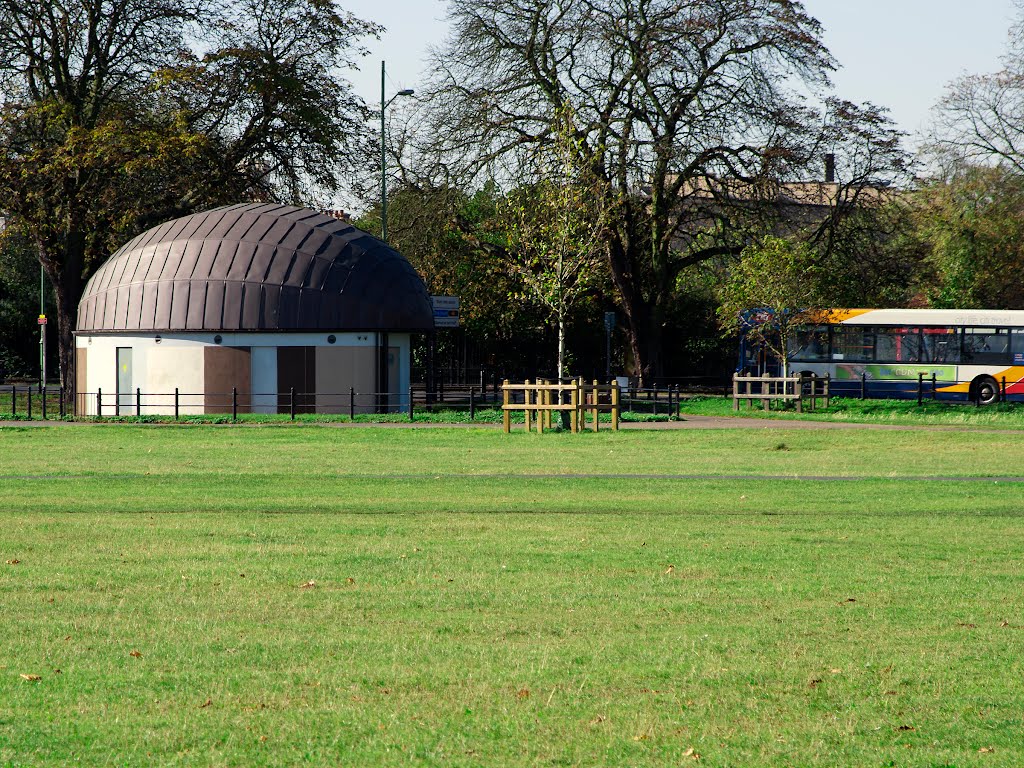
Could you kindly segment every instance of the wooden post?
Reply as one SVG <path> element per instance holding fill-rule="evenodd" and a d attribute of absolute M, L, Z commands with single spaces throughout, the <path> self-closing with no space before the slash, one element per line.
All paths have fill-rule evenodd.
<path fill-rule="evenodd" d="M 803 389 L 804 381 L 802 373 L 792 381 L 796 404 L 797 413 L 803 413 Z M 813 411 L 813 390 L 812 388 L 811 408 Z M 811 385 L 813 388 L 813 380 Z M 786 385 L 784 383 L 784 390 Z"/>
<path fill-rule="evenodd" d="M 504 379 L 502 387 L 503 405 L 503 430 L 506 434 L 510 433 L 510 427 L 511 425 L 509 404 L 510 406 L 510 393 L 509 389 L 510 383 L 508 379 Z"/>
<path fill-rule="evenodd" d="M 595 379 L 592 383 L 592 389 L 591 396 L 592 398 L 594 426 L 593 428 L 595 433 L 599 431 L 599 401 L 600 397 L 599 392 L 599 382 Z"/>
<path fill-rule="evenodd" d="M 739 411 L 739 373 L 734 372 L 733 377 L 733 411 Z"/>
<path fill-rule="evenodd" d="M 571 432 L 575 433 L 579 432 L 579 393 L 580 391 L 578 383 L 570 389 L 570 394 L 571 416 L 570 420 L 571 426 Z"/>
<path fill-rule="evenodd" d="M 617 379 L 610 382 L 611 390 L 611 402 L 612 408 L 611 412 L 612 416 L 612 431 L 618 431 L 619 425 L 620 390 Z"/>
<path fill-rule="evenodd" d="M 553 429 L 553 423 L 552 419 L 553 415 L 550 407 L 553 403 L 554 397 L 554 392 L 550 389 L 545 388 L 543 395 L 544 397 L 544 404 L 546 408 L 543 412 L 546 427 L 549 429 Z M 550 381 L 545 379 L 544 382 L 546 388 L 550 384 Z"/>
<path fill-rule="evenodd" d="M 762 395 L 768 395 L 772 394 L 771 389 L 771 384 L 767 376 L 761 376 L 761 391 Z M 764 411 L 770 411 L 770 400 L 767 396 L 762 399 Z"/>
<path fill-rule="evenodd" d="M 531 401 L 530 380 L 528 378 L 525 382 L 526 387 L 524 390 L 524 409 L 525 429 L 528 434 L 531 430 L 531 413 L 530 409 Z"/>
<path fill-rule="evenodd" d="M 541 409 L 536 412 L 536 416 L 537 430 L 539 434 L 543 434 L 546 425 L 548 412 L 546 408 L 546 380 L 544 380 L 543 389 L 537 389 L 535 397 L 536 403 Z M 536 384 L 542 387 L 542 380 L 537 379 Z"/>
<path fill-rule="evenodd" d="M 824 386 L 823 390 L 824 398 L 824 406 L 827 410 L 829 408 L 830 398 L 830 374 L 826 374 L 824 378 Z"/>

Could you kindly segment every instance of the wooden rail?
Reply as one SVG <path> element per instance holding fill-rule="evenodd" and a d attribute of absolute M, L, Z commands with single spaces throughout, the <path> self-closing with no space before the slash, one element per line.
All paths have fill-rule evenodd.
<path fill-rule="evenodd" d="M 581 380 L 563 384 L 540 380 L 533 383 L 529 380 L 522 384 L 512 384 L 506 378 L 502 385 L 503 428 L 505 433 L 511 432 L 511 412 L 523 411 L 526 431 L 530 432 L 535 421 L 538 432 L 553 428 L 552 414 L 556 412 L 568 412 L 571 432 L 576 433 L 586 428 L 586 413 L 591 413 L 593 417 L 593 430 L 598 432 L 599 416 L 600 412 L 611 412 L 612 430 L 618 431 L 621 398 L 618 383 L 614 381 L 606 385 L 599 384 L 596 380 L 591 384 L 586 384 Z M 522 402 L 513 402 L 513 393 L 522 392 Z M 607 402 L 601 402 L 604 394 L 608 395 Z"/>
<path fill-rule="evenodd" d="M 828 408 L 830 400 L 830 376 L 819 377 L 813 374 L 801 374 L 791 377 L 747 376 L 733 375 L 733 411 L 739 411 L 741 401 L 746 400 L 750 409 L 754 406 L 754 401 L 761 400 L 764 410 L 769 411 L 772 401 L 794 402 L 797 412 L 803 412 L 806 403 L 811 411 L 816 409 L 818 400 L 823 400 L 824 407 Z"/>

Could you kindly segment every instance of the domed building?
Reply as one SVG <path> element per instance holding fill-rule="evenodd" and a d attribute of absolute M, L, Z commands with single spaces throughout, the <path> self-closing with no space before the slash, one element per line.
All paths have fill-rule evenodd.
<path fill-rule="evenodd" d="M 311 210 L 274 204 L 243 204 L 223 207 L 170 221 L 139 235 L 112 255 L 89 280 L 79 307 L 76 335 L 77 414 L 152 414 L 183 413 L 224 413 L 232 410 L 232 391 L 239 412 L 288 413 L 294 392 L 297 412 L 346 412 L 350 406 L 350 392 L 357 392 L 357 412 L 394 409 L 408 405 L 412 334 L 433 331 L 433 313 L 423 281 L 403 256 L 381 241 L 343 221 Z"/>

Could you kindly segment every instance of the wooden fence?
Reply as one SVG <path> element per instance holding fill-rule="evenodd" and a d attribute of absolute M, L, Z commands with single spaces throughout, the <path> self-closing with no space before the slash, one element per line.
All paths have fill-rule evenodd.
<path fill-rule="evenodd" d="M 553 413 L 568 412 L 571 432 L 576 433 L 585 429 L 587 413 L 592 414 L 592 427 L 595 432 L 599 430 L 599 418 L 602 411 L 611 413 L 611 429 L 617 432 L 619 425 L 621 394 L 617 381 L 602 385 L 596 380 L 591 384 L 584 383 L 582 379 L 568 383 L 539 380 L 532 383 L 528 380 L 522 384 L 511 384 L 506 378 L 502 385 L 503 428 L 505 433 L 511 432 L 511 412 L 523 410 L 526 432 L 531 431 L 534 422 L 539 433 L 553 427 Z M 521 402 L 517 402 L 517 393 L 522 393 Z"/>
<path fill-rule="evenodd" d="M 824 407 L 828 408 L 830 399 L 830 379 L 828 375 L 821 377 L 811 374 L 800 374 L 791 377 L 745 376 L 733 374 L 733 411 L 739 411 L 741 401 L 746 400 L 750 409 L 754 406 L 754 401 L 761 401 L 764 410 L 769 410 L 772 402 L 795 403 L 797 412 L 803 412 L 805 403 L 812 412 L 816 407 L 819 400 L 823 401 Z"/>

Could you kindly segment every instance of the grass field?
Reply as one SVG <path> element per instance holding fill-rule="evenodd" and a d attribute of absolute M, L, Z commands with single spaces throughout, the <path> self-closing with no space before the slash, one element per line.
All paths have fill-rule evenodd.
<path fill-rule="evenodd" d="M 774 409 L 768 412 L 743 404 L 738 412 L 733 410 L 731 397 L 697 396 L 681 401 L 680 410 L 684 419 L 688 414 L 712 416 L 735 416 L 772 419 L 892 424 L 927 426 L 941 425 L 1006 429 L 1024 429 L 1024 404 L 1017 402 L 1002 403 L 979 407 L 969 402 L 924 400 L 920 406 L 915 399 L 881 399 L 833 398 L 829 407 L 797 414 L 792 408 L 788 410 Z"/>
<path fill-rule="evenodd" d="M 100 426 L 0 429 L 0 765 L 412 765 L 1015 766 L 1024 763 L 1024 489 L 1021 442 L 1013 434 L 775 429 L 504 436 L 495 430 L 296 427 Z"/>

